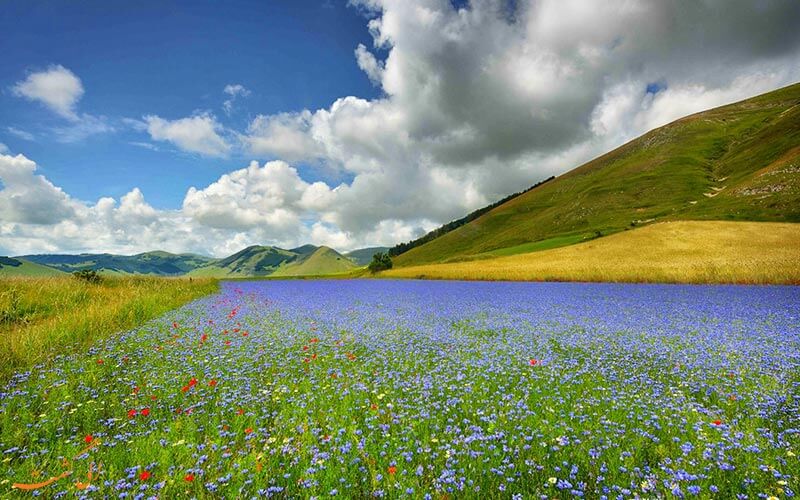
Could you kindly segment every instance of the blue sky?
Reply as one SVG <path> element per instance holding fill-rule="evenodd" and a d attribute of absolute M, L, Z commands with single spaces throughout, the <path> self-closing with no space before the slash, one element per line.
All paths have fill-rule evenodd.
<path fill-rule="evenodd" d="M 364 14 L 340 1 L 238 2 L 197 1 L 173 2 L 154 1 L 132 2 L 112 0 L 76 2 L 20 0 L 2 3 L 0 50 L 4 59 L 0 80 L 0 114 L 3 126 L 0 138 L 12 151 L 25 152 L 40 165 L 41 173 L 75 197 L 92 202 L 102 196 L 120 197 L 137 185 L 156 208 L 179 208 L 189 186 L 205 186 L 224 173 L 247 163 L 238 155 L 222 158 L 208 158 L 159 144 L 156 152 L 131 143 L 149 143 L 148 135 L 121 124 L 118 120 L 155 114 L 171 120 L 208 109 L 224 125 L 243 129 L 255 115 L 326 107 L 342 94 L 373 98 L 381 92 L 357 66 L 352 50 L 360 43 L 371 44 Z M 28 74 L 55 64 L 64 66 L 80 77 L 86 91 L 77 107 L 80 112 L 106 117 L 116 131 L 65 144 L 52 138 L 51 128 L 66 126 L 65 120 L 41 105 L 16 97 L 8 89 Z M 251 94 L 238 101 L 229 116 L 223 110 L 225 85 L 242 84 Z M 334 179 L 337 175 L 317 169 L 303 169 L 310 179 Z M 35 135 L 31 142 L 8 131 L 8 126 Z M 268 155 L 246 159 L 267 160 Z"/>
<path fill-rule="evenodd" d="M 132 253 L 158 249 L 226 256 L 254 243 L 292 248 L 309 242 L 342 250 L 404 242 L 551 175 L 563 173 L 647 131 L 689 114 L 800 82 L 800 3 L 796 0 L 655 0 L 592 2 L 580 0 L 352 0 L 226 2 L 54 1 L 4 0 L 0 10 L 0 254 L 97 252 Z"/>

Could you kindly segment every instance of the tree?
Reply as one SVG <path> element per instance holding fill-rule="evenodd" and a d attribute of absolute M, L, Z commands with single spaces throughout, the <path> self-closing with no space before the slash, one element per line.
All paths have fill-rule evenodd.
<path fill-rule="evenodd" d="M 368 266 L 368 269 L 373 273 L 374 273 L 392 268 L 393 264 L 390 256 L 388 252 L 378 252 L 373 255 L 373 259 Z"/>

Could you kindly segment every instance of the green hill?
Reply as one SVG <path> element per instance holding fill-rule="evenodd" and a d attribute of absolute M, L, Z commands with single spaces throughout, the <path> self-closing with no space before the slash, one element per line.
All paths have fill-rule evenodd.
<path fill-rule="evenodd" d="M 388 251 L 389 247 L 369 247 L 356 250 L 343 254 L 358 266 L 367 266 L 372 260 L 372 258 L 375 253 L 383 253 Z"/>
<path fill-rule="evenodd" d="M 38 277 L 64 275 L 64 272 L 55 269 L 22 259 L 6 257 L 0 257 L 0 277 Z"/>
<path fill-rule="evenodd" d="M 228 257 L 213 261 L 205 266 L 196 269 L 188 273 L 189 276 L 206 277 L 250 277 L 271 275 L 284 263 L 297 259 L 299 254 L 291 251 L 269 246 L 261 246 L 255 245 L 246 248 Z"/>
<path fill-rule="evenodd" d="M 566 245 L 658 221 L 681 220 L 718 220 L 800 222 L 800 83 L 750 99 L 689 116 L 652 131 L 590 162 L 509 200 L 472 221 L 396 257 L 394 262 L 399 266 L 469 259 L 479 255 L 508 255 Z"/>
<path fill-rule="evenodd" d="M 71 272 L 92 269 L 108 274 L 119 275 L 139 274 L 172 276 L 181 275 L 213 261 L 212 258 L 191 254 L 173 254 L 161 251 L 154 251 L 128 256 L 108 254 L 52 255 L 26 255 L 18 258 L 65 272 Z"/>
<path fill-rule="evenodd" d="M 354 262 L 330 248 L 325 246 L 320 246 L 313 253 L 299 257 L 298 259 L 288 262 L 273 273 L 273 276 L 311 276 L 343 273 L 359 267 Z"/>

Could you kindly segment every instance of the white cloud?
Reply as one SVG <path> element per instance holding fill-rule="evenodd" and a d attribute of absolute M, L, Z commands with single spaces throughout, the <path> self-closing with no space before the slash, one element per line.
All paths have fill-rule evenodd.
<path fill-rule="evenodd" d="M 15 84 L 11 89 L 14 94 L 31 100 L 40 102 L 63 117 L 72 120 L 79 119 L 74 108 L 84 93 L 84 89 L 81 80 L 70 70 L 60 65 L 51 65 L 47 70 L 30 74 L 26 79 Z"/>
<path fill-rule="evenodd" d="M 552 174 L 563 172 L 648 130 L 683 115 L 747 97 L 800 80 L 800 32 L 796 28 L 800 3 L 790 0 L 756 2 L 721 0 L 663 2 L 652 0 L 595 3 L 578 0 L 473 0 L 458 10 L 447 0 L 350 0 L 373 17 L 368 22 L 375 52 L 362 45 L 355 48 L 354 61 L 382 91 L 374 100 L 345 95 L 324 108 L 256 116 L 242 135 L 225 130 L 212 114 L 202 114 L 171 121 L 154 115 L 125 123 L 184 150 L 210 156 L 226 156 L 237 147 L 260 159 L 276 160 L 230 172 L 209 185 L 189 188 L 180 211 L 161 211 L 149 206 L 137 189 L 119 201 L 104 198 L 91 206 L 58 197 L 59 189 L 29 173 L 22 180 L 75 213 L 49 227 L 26 222 L 0 223 L 0 234 L 7 248 L 32 247 L 70 249 L 92 242 L 93 249 L 175 249 L 227 254 L 253 242 L 289 246 L 309 242 L 330 244 L 342 249 L 406 240 Z M 311 162 L 314 168 L 331 168 L 345 183 L 312 182 L 287 162 Z M 232 84 L 223 90 L 233 110 L 234 99 L 246 95 L 244 87 Z"/>
<path fill-rule="evenodd" d="M 21 223 L 39 225 L 54 224 L 74 216 L 76 205 L 64 192 L 42 176 L 35 173 L 37 167 L 35 163 L 20 154 L 16 156 L 0 154 L 0 180 L 3 186 L 0 190 L 0 219 L 5 223 Z"/>
<path fill-rule="evenodd" d="M 17 128 L 9 125 L 6 129 L 9 133 L 15 136 L 24 140 L 30 141 L 34 141 L 35 139 L 34 135 L 29 132 Z"/>
<path fill-rule="evenodd" d="M 321 146 L 309 133 L 312 125 L 310 121 L 312 115 L 308 110 L 298 113 L 284 113 L 267 116 L 259 115 L 250 123 L 246 135 L 242 136 L 242 140 L 248 153 L 255 155 L 275 156 L 289 161 L 313 159 L 322 154 Z"/>
<path fill-rule="evenodd" d="M 238 96 L 239 97 L 247 97 L 252 93 L 241 84 L 229 84 L 224 87 L 223 92 L 230 96 L 230 97 L 223 102 L 223 108 L 225 112 L 229 115 L 232 113 L 234 104 Z"/>
<path fill-rule="evenodd" d="M 376 58 L 363 44 L 359 44 L 355 50 L 355 54 L 358 65 L 367 75 L 372 83 L 377 85 L 381 83 L 384 69 L 383 65 Z"/>
<path fill-rule="evenodd" d="M 144 116 L 144 121 L 147 125 L 147 131 L 153 140 L 170 142 L 182 150 L 207 156 L 218 157 L 225 157 L 229 152 L 231 147 L 221 135 L 223 128 L 213 115 L 206 113 L 170 121 L 155 115 Z"/>

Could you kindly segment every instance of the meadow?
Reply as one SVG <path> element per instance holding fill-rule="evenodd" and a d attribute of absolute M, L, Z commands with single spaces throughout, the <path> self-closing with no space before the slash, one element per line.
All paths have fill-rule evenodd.
<path fill-rule="evenodd" d="M 132 330 L 95 342 L 91 347 L 14 374 L 0 392 L 0 496 L 171 497 L 520 498 L 630 498 L 643 497 L 788 498 L 800 490 L 800 371 L 800 288 L 784 286 L 718 286 L 348 280 L 223 282 L 221 292 L 195 301 Z"/>
<path fill-rule="evenodd" d="M 676 283 L 800 284 L 800 224 L 787 223 L 709 221 L 675 221 L 654 224 L 563 247 L 533 251 L 524 244 L 521 250 L 528 253 L 517 253 L 515 246 L 506 250 L 507 257 L 497 252 L 466 257 L 464 261 L 399 267 L 380 273 L 384 277 L 398 278 L 545 281 L 562 281 Z"/>
<path fill-rule="evenodd" d="M 92 343 L 109 335 L 141 324 L 189 301 L 216 291 L 218 286 L 216 280 L 191 280 L 142 277 L 112 278 L 107 277 L 98 283 L 90 283 L 64 274 L 53 277 L 0 279 L 0 381 L 6 381 L 13 373 L 49 359 L 55 354 L 84 349 Z"/>

